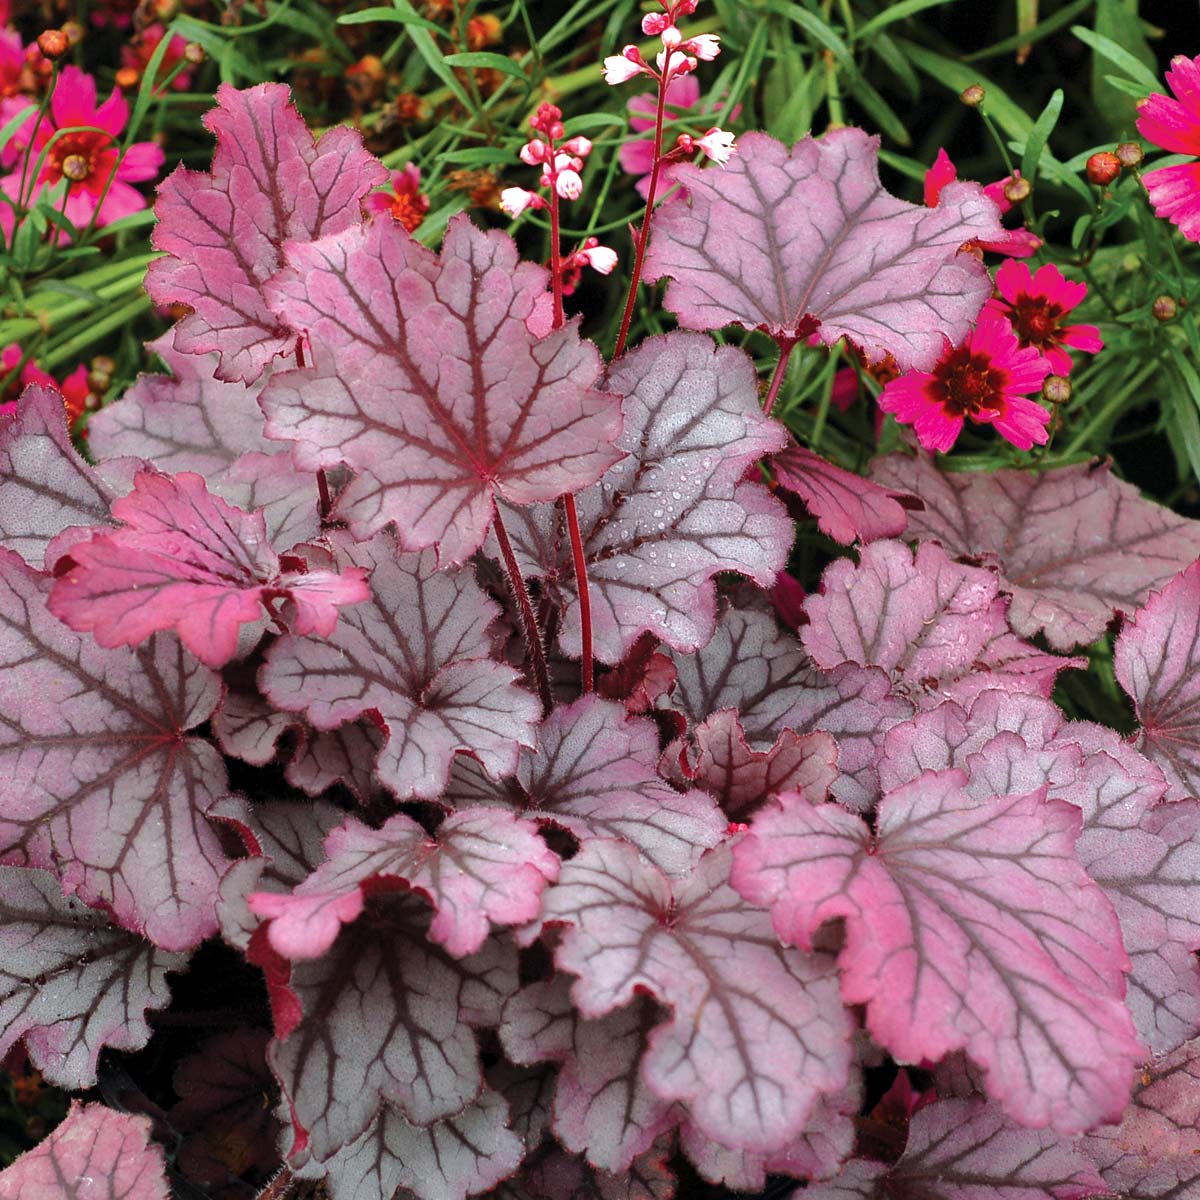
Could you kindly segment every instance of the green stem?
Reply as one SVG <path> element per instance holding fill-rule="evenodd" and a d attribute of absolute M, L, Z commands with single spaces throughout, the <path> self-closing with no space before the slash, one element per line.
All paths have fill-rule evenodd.
<path fill-rule="evenodd" d="M 60 364 L 78 358 L 83 349 L 108 335 L 121 329 L 139 316 L 150 310 L 151 304 L 149 297 L 142 293 L 119 306 L 102 319 L 88 324 L 82 333 L 78 334 L 39 356 L 40 366 L 50 372 Z"/>
<path fill-rule="evenodd" d="M 1151 361 L 1134 374 L 1127 384 L 1115 391 L 1091 419 L 1074 436 L 1062 452 L 1062 457 L 1068 458 L 1082 449 L 1095 431 L 1100 428 L 1116 414 L 1136 388 L 1146 381 L 1158 368 L 1159 364 L 1155 361 Z"/>

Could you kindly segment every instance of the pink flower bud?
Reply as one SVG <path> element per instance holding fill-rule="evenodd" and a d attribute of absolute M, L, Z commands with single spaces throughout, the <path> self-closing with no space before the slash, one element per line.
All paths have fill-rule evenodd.
<path fill-rule="evenodd" d="M 527 209 L 540 209 L 546 206 L 546 200 L 539 194 L 520 187 L 505 188 L 501 193 L 499 202 L 502 210 L 515 218 Z"/>
<path fill-rule="evenodd" d="M 643 33 L 647 36 L 658 36 L 670 23 L 670 17 L 664 13 L 651 13 L 643 17 L 641 25 Z"/>
<path fill-rule="evenodd" d="M 734 134 L 713 126 L 702 138 L 696 140 L 696 146 L 708 157 L 719 165 L 724 166 L 736 151 L 737 145 Z"/>
<path fill-rule="evenodd" d="M 556 177 L 555 184 L 556 190 L 559 196 L 565 199 L 572 200 L 578 199 L 582 192 L 583 186 L 581 177 L 576 171 L 568 169 L 559 172 Z"/>
<path fill-rule="evenodd" d="M 581 136 L 576 136 L 563 143 L 561 149 L 580 158 L 585 158 L 592 152 L 593 144 L 588 138 Z"/>
<path fill-rule="evenodd" d="M 683 40 L 682 35 L 678 29 L 671 23 L 661 30 L 661 39 L 665 48 L 669 49 L 673 49 L 679 46 Z"/>
<path fill-rule="evenodd" d="M 626 82 L 647 71 L 646 67 L 637 54 L 636 47 L 626 47 L 626 50 L 633 50 L 637 58 L 631 58 L 626 54 L 609 56 L 604 59 L 603 72 L 605 82 L 611 86 Z"/>
<path fill-rule="evenodd" d="M 664 50 L 659 52 L 655 58 L 660 71 L 666 73 L 668 79 L 687 74 L 694 70 L 697 65 L 697 60 L 677 50 L 672 52 L 669 72 L 666 66 L 668 51 Z"/>
<path fill-rule="evenodd" d="M 541 139 L 534 138 L 520 149 L 519 155 L 523 163 L 531 166 L 540 164 L 546 160 L 549 148 Z"/>
<path fill-rule="evenodd" d="M 682 48 L 703 61 L 713 61 L 720 53 L 720 40 L 719 35 L 711 34 L 703 34 L 692 38 L 683 43 Z"/>

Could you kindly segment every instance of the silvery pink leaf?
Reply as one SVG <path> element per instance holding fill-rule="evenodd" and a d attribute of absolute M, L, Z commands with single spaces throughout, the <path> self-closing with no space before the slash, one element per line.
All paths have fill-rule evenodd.
<path fill-rule="evenodd" d="M 834 805 L 813 806 L 799 796 L 787 796 L 754 819 L 750 834 L 735 850 L 734 884 L 747 899 L 771 908 L 775 929 L 783 940 L 806 948 L 826 920 L 845 918 L 845 947 L 839 958 L 844 1000 L 867 1006 L 867 1029 L 899 1061 L 937 1060 L 961 1048 L 986 1071 L 988 1092 L 1019 1122 L 1076 1133 L 1120 1112 L 1142 1051 L 1123 1001 L 1128 963 L 1111 906 L 1074 857 L 1081 816 L 1072 806 L 1034 794 L 981 800 L 967 793 L 965 771 L 928 772 L 880 801 L 874 832 L 858 817 Z"/>
<path fill-rule="evenodd" d="M 311 367 L 274 374 L 262 397 L 269 437 L 293 442 L 297 465 L 308 470 L 344 463 L 358 472 L 336 505 L 357 539 L 366 538 L 394 520 L 405 550 L 437 546 L 440 561 L 460 564 L 482 545 L 497 497 L 519 507 L 591 485 L 623 454 L 611 444 L 620 430 L 619 397 L 592 390 L 602 365 L 596 346 L 580 339 L 575 322 L 539 339 L 525 323 L 547 287 L 543 269 L 518 262 L 516 246 L 504 232 L 480 232 L 464 215 L 451 218 L 440 256 L 418 243 L 395 221 L 376 221 L 317 243 L 289 248 L 289 267 L 268 288 L 279 316 L 307 333 L 313 356 Z"/>
<path fill-rule="evenodd" d="M 174 1129 L 184 1135 L 178 1158 L 179 1166 L 188 1178 L 202 1184 L 218 1186 L 251 1169 L 270 1171 L 278 1162 L 279 1125 L 266 1098 L 272 1096 L 275 1087 L 264 1057 L 270 1034 L 265 1029 L 243 1026 L 207 1038 L 195 1053 L 182 1059 L 173 1074 L 172 1084 L 179 1101 L 170 1109 L 169 1118 Z"/>
<path fill-rule="evenodd" d="M 1140 746 L 1148 756 L 1162 768 L 1170 784 L 1169 799 L 1200 795 L 1200 586 L 1200 564 L 1193 564 L 1151 597 L 1117 638 L 1113 661 L 1118 680 L 1134 702 L 1141 725 Z"/>
<path fill-rule="evenodd" d="M 218 805 L 213 814 L 231 825 L 246 847 L 249 857 L 235 861 L 224 873 L 219 886 L 217 913 L 222 935 L 229 944 L 244 952 L 260 922 L 249 909 L 246 897 L 253 892 L 287 893 L 311 874 L 324 859 L 323 841 L 326 835 L 343 820 L 344 814 L 332 805 L 321 801 L 307 803 L 268 801 L 255 805 L 248 815 L 241 808 L 227 816 L 225 803 Z"/>
<path fill-rule="evenodd" d="M 280 739 L 286 731 L 299 725 L 300 721 L 294 715 L 277 710 L 257 692 L 228 689 L 212 719 L 212 729 L 219 746 L 224 753 L 256 766 L 263 766 L 272 761 L 278 752 Z"/>
<path fill-rule="evenodd" d="M 282 710 L 304 713 L 315 728 L 324 731 L 371 713 L 387 732 L 375 769 L 378 780 L 401 798 L 436 798 L 443 791 L 455 753 L 471 753 L 493 777 L 500 778 L 516 769 L 520 746 L 531 747 L 540 710 L 535 698 L 516 685 L 517 669 L 492 660 L 488 629 L 499 609 L 485 597 L 468 570 L 438 572 L 433 552 L 401 553 L 386 533 L 365 544 L 335 538 L 336 559 L 341 570 L 362 568 L 371 572 L 371 600 L 344 611 L 331 637 L 318 641 L 288 635 L 271 646 L 259 680 L 264 693 Z"/>
<path fill-rule="evenodd" d="M 502 1094 L 508 1102 L 510 1111 L 509 1126 L 522 1140 L 529 1153 L 534 1152 L 541 1144 L 549 1129 L 557 1072 L 557 1067 L 543 1062 L 529 1068 L 515 1065 L 501 1057 L 486 1072 L 487 1085 Z"/>
<path fill-rule="evenodd" d="M 274 546 L 284 550 L 317 538 L 321 530 L 318 490 L 315 474 L 298 470 L 287 452 L 268 454 L 254 452 L 242 455 L 209 484 L 210 490 L 232 505 L 247 511 L 260 511 L 263 517 L 269 539 Z"/>
<path fill-rule="evenodd" d="M 1141 497 L 1136 487 L 1116 479 L 1106 465 L 1078 465 L 1039 471 L 1007 470 L 942 474 L 929 459 L 892 455 L 875 462 L 871 476 L 885 487 L 915 493 L 924 503 L 924 511 L 909 513 L 908 537 L 939 541 L 951 555 L 995 556 L 1004 590 L 1013 596 L 1008 618 L 1016 632 L 1028 638 L 1042 631 L 1052 649 L 1064 650 L 1097 640 L 1117 612 L 1129 615 L 1200 554 L 1200 521 L 1189 520 Z"/>
<path fill-rule="evenodd" d="M 791 150 L 763 133 L 742 136 L 738 155 L 722 171 L 703 171 L 690 164 L 676 168 L 676 179 L 688 190 L 690 202 L 662 206 L 655 215 L 645 269 L 648 281 L 670 277 L 665 303 L 687 329 L 715 329 L 733 322 L 791 343 L 815 333 L 828 346 L 845 337 L 875 362 L 890 353 L 902 370 L 930 370 L 947 341 L 960 342 L 991 292 L 991 281 L 979 260 L 959 251 L 967 241 L 996 239 L 1001 233 L 998 208 L 974 184 L 949 184 L 935 209 L 914 205 L 887 194 L 878 178 L 879 139 L 852 127 L 800 141 Z"/>
<path fill-rule="evenodd" d="M 325 862 L 288 894 L 265 892 L 249 896 L 250 909 L 258 916 L 271 919 L 267 934 L 274 949 L 289 959 L 317 958 L 329 950 L 342 924 L 359 916 L 368 890 L 390 887 L 421 892 L 436 912 L 428 936 L 457 958 L 479 952 L 492 926 L 525 924 L 539 915 L 542 888 L 558 876 L 559 860 L 537 834 L 536 826 L 510 812 L 494 807 L 466 809 L 446 817 L 432 837 L 413 819 L 396 813 L 377 831 L 352 817 L 325 838 Z"/>
<path fill-rule="evenodd" d="M 132 650 L 99 648 L 90 637 L 79 637 L 48 612 L 45 599 L 52 580 L 33 573 L 12 553 L 0 549 L 0 825 L 0 857 L 5 863 L 50 869 L 87 903 L 107 905 L 121 924 L 169 950 L 189 949 L 215 930 L 216 883 L 228 862 L 204 814 L 225 789 L 225 769 L 218 752 L 206 741 L 186 733 L 209 718 L 220 696 L 220 680 L 175 644 L 160 637 Z"/>
<path fill-rule="evenodd" d="M 785 791 L 798 791 L 814 802 L 824 801 L 838 778 L 838 745 L 830 734 L 821 731 L 802 734 L 783 728 L 774 744 L 762 751 L 749 746 L 735 710 L 725 709 L 712 714 L 692 731 L 689 740 L 669 746 L 663 758 L 671 764 L 679 764 L 678 781 L 694 785 L 714 796 L 730 821 L 746 821 L 767 798 Z"/>
<path fill-rule="evenodd" d="M 1014 1124 L 999 1107 L 980 1100 L 939 1100 L 913 1114 L 904 1155 L 892 1166 L 859 1159 L 850 1160 L 834 1180 L 808 1188 L 812 1200 L 1080 1200 L 1108 1195 L 1104 1183 L 1086 1157 L 1068 1141 L 1049 1130 L 1026 1129 Z"/>
<path fill-rule="evenodd" d="M 827 673 L 816 668 L 796 637 L 783 630 L 765 613 L 731 609 L 723 613 L 712 641 L 696 655 L 673 655 L 678 677 L 671 702 L 686 715 L 693 729 L 721 710 L 736 709 L 748 746 L 757 751 L 769 752 L 787 728 L 800 735 L 822 730 L 837 740 L 839 776 L 830 788 L 839 801 L 865 811 L 880 795 L 875 765 L 888 728 L 912 714 L 912 704 L 893 693 L 888 678 L 881 670 L 847 664 Z"/>
<path fill-rule="evenodd" d="M 1005 601 L 998 598 L 998 579 L 991 571 L 952 562 L 938 545 L 923 542 L 914 555 L 902 542 L 880 541 L 861 548 L 859 564 L 843 558 L 832 563 L 823 573 L 820 594 L 809 595 L 804 606 L 810 622 L 801 632 L 801 641 L 818 666 L 830 670 L 845 662 L 882 668 L 891 677 L 893 689 L 921 708 L 952 699 L 967 703 L 981 690 L 988 688 L 1048 696 L 1060 669 L 1085 664 L 1044 653 L 1014 636 L 1007 627 Z"/>
<path fill-rule="evenodd" d="M 607 472 L 598 485 L 576 496 L 590 583 L 595 654 L 604 663 L 618 663 L 646 630 L 680 651 L 696 650 L 712 636 L 716 614 L 714 575 L 733 570 L 768 588 L 785 562 L 795 531 L 783 507 L 761 484 L 740 482 L 749 466 L 785 443 L 783 427 L 762 415 L 753 364 L 741 349 L 715 346 L 709 337 L 679 332 L 646 340 L 611 366 L 605 386 L 623 397 L 624 427 L 616 446 L 629 455 Z M 531 574 L 555 577 L 566 609 L 560 641 L 569 655 L 581 652 L 579 616 L 567 539 L 554 533 L 554 513 L 536 512 L 510 522 L 510 530 Z"/>
<path fill-rule="evenodd" d="M 514 776 L 497 783 L 490 780 L 471 758 L 457 759 L 443 800 L 459 807 L 478 804 L 498 804 L 519 809 L 528 816 L 568 830 L 583 843 L 594 838 L 620 838 L 633 844 L 654 864 L 671 876 L 688 872 L 703 851 L 719 843 L 727 823 L 712 799 L 700 791 L 677 792 L 656 773 L 659 752 L 657 727 L 648 719 L 627 716 L 622 705 L 593 695 L 555 709 L 539 727 L 537 750 L 523 752 Z"/>
<path fill-rule="evenodd" d="M 779 486 L 799 497 L 817 520 L 819 529 L 834 540 L 846 544 L 898 537 L 904 532 L 907 522 L 905 509 L 888 491 L 867 479 L 838 467 L 811 451 L 793 442 L 771 459 L 773 473 Z"/>
<path fill-rule="evenodd" d="M 1132 1101 L 1118 1125 L 1101 1128 L 1081 1139 L 1081 1148 L 1096 1166 L 1109 1190 L 1126 1200 L 1190 1200 L 1200 1185 L 1200 1040 L 1192 1040 L 1167 1056 L 1152 1060 L 1141 1073 Z"/>
<path fill-rule="evenodd" d="M 529 1064 L 550 1060 L 561 1064 L 554 1092 L 552 1129 L 559 1142 L 572 1152 L 584 1155 L 592 1166 L 611 1173 L 622 1172 L 662 1134 L 679 1123 L 670 1103 L 657 1097 L 641 1078 L 640 1065 L 650 1031 L 661 1022 L 661 1012 L 644 996 L 596 1020 L 583 1020 L 576 1012 L 570 996 L 571 976 L 559 974 L 552 981 L 535 983 L 523 989 L 506 1004 L 500 1034 L 506 1052 L 516 1063 Z"/>
<path fill-rule="evenodd" d="M 784 1175 L 805 1179 L 823 1179 L 835 1174 L 853 1149 L 855 1138 L 855 1119 L 862 1105 L 861 1080 L 853 1075 L 850 1084 L 840 1092 L 819 1097 L 803 1133 L 783 1150 L 768 1154 L 726 1148 L 708 1138 L 692 1123 L 685 1121 L 679 1131 L 680 1148 L 703 1178 L 737 1191 L 760 1191 L 765 1187 L 767 1174 Z"/>
<path fill-rule="evenodd" d="M 668 1137 L 640 1156 L 627 1171 L 615 1174 L 600 1171 L 590 1166 L 582 1156 L 572 1155 L 550 1143 L 538 1153 L 529 1157 L 515 1176 L 501 1185 L 494 1194 L 497 1200 L 672 1200 L 676 1195 L 676 1181 L 667 1164 L 671 1149 Z"/>
<path fill-rule="evenodd" d="M 162 1151 L 150 1141 L 151 1124 L 148 1118 L 119 1113 L 100 1104 L 82 1105 L 76 1100 L 65 1118 L 45 1140 L 0 1172 L 0 1200 L 169 1200 L 171 1194 L 167 1182 Z"/>
<path fill-rule="evenodd" d="M 327 1163 L 303 1166 L 296 1174 L 303 1178 L 324 1178 L 330 1200 L 365 1200 L 369 1197 L 387 1200 L 465 1200 L 466 1196 L 486 1192 L 518 1169 L 526 1149 L 520 1138 L 508 1128 L 508 1105 L 498 1093 L 486 1087 L 477 1099 L 454 1116 L 423 1127 L 412 1125 L 393 1106 L 386 1104 L 362 1136 L 339 1150 Z"/>
<path fill-rule="evenodd" d="M 349 722 L 332 730 L 307 730 L 302 736 L 295 755 L 286 767 L 285 776 L 289 784 L 311 795 L 319 795 L 336 784 L 344 785 L 357 800 L 366 800 L 383 791 L 376 779 L 374 765 L 385 740 L 384 735 L 367 717 L 363 720 Z"/>
<path fill-rule="evenodd" d="M 174 347 L 185 354 L 219 353 L 221 379 L 253 383 L 275 356 L 294 350 L 298 336 L 290 324 L 273 313 L 264 294 L 264 283 L 283 266 L 283 245 L 309 242 L 361 223 L 361 200 L 387 177 L 382 164 L 363 149 L 360 135 L 346 126 L 334 126 L 316 143 L 282 84 L 266 83 L 241 91 L 223 83 L 216 92 L 217 105 L 203 119 L 217 141 L 211 172 L 203 173 L 180 167 L 159 185 L 153 246 L 168 253 L 151 264 L 146 277 L 146 289 L 157 304 L 186 303 L 193 311 L 175 328 Z"/>
<path fill-rule="evenodd" d="M 850 1022 L 839 1000 L 832 960 L 824 954 L 806 954 L 780 946 L 766 914 L 747 905 L 729 886 L 730 849 L 727 843 L 704 856 L 688 878 L 673 882 L 624 842 L 594 840 L 563 866 L 559 883 L 544 894 L 543 921 L 565 924 L 554 958 L 559 968 L 580 976 L 570 994 L 582 1018 L 596 1020 L 630 1003 L 637 994 L 650 995 L 671 1013 L 651 1034 L 641 1068 L 642 1079 L 661 1099 L 680 1101 L 700 1130 L 725 1146 L 767 1153 L 784 1148 L 804 1130 L 819 1096 L 845 1087 L 850 1067 Z"/>
<path fill-rule="evenodd" d="M 115 494 L 98 473 L 75 452 L 67 429 L 63 397 L 54 389 L 33 384 L 25 389 L 12 416 L 0 420 L 0 545 L 19 553 L 31 566 L 53 566 L 53 556 L 46 552 L 67 529 L 75 536 L 85 536 L 86 527 L 110 525 L 109 506 Z"/>
<path fill-rule="evenodd" d="M 285 1040 L 273 1042 L 269 1059 L 291 1108 L 295 1137 L 293 1149 L 323 1163 L 365 1133 L 387 1103 L 417 1126 L 458 1114 L 481 1094 L 482 1072 L 473 1026 L 498 1025 L 502 1004 L 517 988 L 515 948 L 492 937 L 480 954 L 458 960 L 428 941 L 429 909 L 417 896 L 374 897 L 360 920 L 344 930 L 326 957 L 294 965 L 288 987 L 300 1002 L 304 1017 Z"/>
<path fill-rule="evenodd" d="M 171 1001 L 166 974 L 186 967 L 186 955 L 164 952 L 138 936 L 113 927 L 102 912 L 86 908 L 77 900 L 63 897 L 60 883 L 45 872 L 15 867 L 1 867 L 0 880 L 0 1056 L 23 1037 L 32 1063 L 54 1086 L 75 1090 L 96 1085 L 96 1064 L 102 1049 L 139 1050 L 149 1039 L 151 1031 L 144 1016 L 147 1009 L 163 1009 Z"/>
<path fill-rule="evenodd" d="M 248 514 L 210 494 L 202 477 L 189 472 L 171 476 L 148 470 L 137 473 L 132 493 L 113 502 L 112 513 L 124 526 L 71 546 L 67 563 L 60 566 L 50 601 L 51 612 L 76 630 L 91 632 L 102 647 L 136 645 L 156 631 L 175 629 L 184 645 L 205 664 L 218 668 L 235 656 L 240 626 L 260 619 L 272 600 L 285 601 L 282 617 L 295 633 L 327 636 L 334 630 L 340 606 L 359 603 L 370 596 L 363 569 L 351 567 L 339 574 L 328 570 L 295 570 L 283 564 L 268 542 L 262 513 Z"/>

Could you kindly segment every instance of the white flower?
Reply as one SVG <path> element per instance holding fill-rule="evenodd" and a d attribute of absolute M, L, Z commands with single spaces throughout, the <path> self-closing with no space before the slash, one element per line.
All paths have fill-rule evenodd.
<path fill-rule="evenodd" d="M 578 199 L 583 189 L 582 179 L 576 171 L 569 169 L 559 171 L 555 179 L 556 190 L 559 196 L 565 199 L 572 200 Z"/>
<path fill-rule="evenodd" d="M 616 55 L 605 57 L 603 65 L 603 71 L 605 82 L 611 86 L 629 81 L 646 70 L 645 64 L 641 61 L 639 52 L 635 46 L 630 45 L 626 47 L 621 55 Z M 631 50 L 635 57 L 628 56 Z"/>
<path fill-rule="evenodd" d="M 734 134 L 724 131 L 717 127 L 713 127 L 702 138 L 696 139 L 695 144 L 704 154 L 719 165 L 724 166 L 738 149 Z"/>
<path fill-rule="evenodd" d="M 614 270 L 618 262 L 618 256 L 616 251 L 608 247 L 598 246 L 586 249 L 580 252 L 580 256 L 585 258 L 588 264 L 600 274 L 607 275 Z"/>
<path fill-rule="evenodd" d="M 686 41 L 682 48 L 703 61 L 713 61 L 720 53 L 720 39 L 718 34 L 701 34 Z"/>
<path fill-rule="evenodd" d="M 501 209 L 514 218 L 518 216 L 528 208 L 541 208 L 545 206 L 545 201 L 539 194 L 520 187 L 508 187 L 501 192 L 499 201 Z"/>

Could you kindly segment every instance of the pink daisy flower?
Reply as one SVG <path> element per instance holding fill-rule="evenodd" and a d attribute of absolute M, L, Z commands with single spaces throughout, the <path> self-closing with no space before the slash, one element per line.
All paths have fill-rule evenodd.
<path fill-rule="evenodd" d="M 378 190 L 368 195 L 363 202 L 363 210 L 370 215 L 386 214 L 400 224 L 410 233 L 420 226 L 429 208 L 429 198 L 420 193 L 421 174 L 419 168 L 410 162 L 403 170 L 392 172 L 389 179 L 390 190 Z"/>
<path fill-rule="evenodd" d="M 995 281 L 999 296 L 988 301 L 987 307 L 1010 322 L 1022 347 L 1033 347 L 1047 359 L 1054 374 L 1069 375 L 1073 365 L 1071 355 L 1061 347 L 1068 346 L 1093 354 L 1104 348 L 1099 330 L 1094 325 L 1064 324 L 1068 315 L 1086 297 L 1087 285 L 1066 280 L 1055 265 L 1045 264 L 1032 274 L 1027 264 L 1010 261 L 1002 264 L 996 272 Z"/>
<path fill-rule="evenodd" d="M 1011 257 L 1026 257 L 1036 253 L 1042 244 L 1042 240 L 1022 226 L 1005 232 L 1005 237 L 994 242 L 975 242 L 983 250 Z M 934 162 L 924 176 L 924 199 L 927 207 L 936 207 L 943 187 L 958 180 L 957 169 L 943 148 L 939 150 Z M 1011 181 L 1007 178 L 984 187 L 984 192 L 999 208 L 1002 215 L 1014 207 L 1004 194 L 1005 185 Z"/>
<path fill-rule="evenodd" d="M 954 446 L 966 420 L 993 426 L 1005 438 L 1023 451 L 1048 441 L 1049 412 L 1027 396 L 1039 390 L 1051 366 L 1033 347 L 1021 347 L 1011 326 L 1001 316 L 985 308 L 971 334 L 959 346 L 947 347 L 931 372 L 910 372 L 887 383 L 877 402 L 883 411 L 892 413 L 901 424 L 911 424 L 924 448 L 946 452 Z"/>
<path fill-rule="evenodd" d="M 1139 103 L 1136 126 L 1140 134 L 1159 147 L 1177 153 L 1200 155 L 1200 57 L 1193 59 L 1177 55 L 1164 78 L 1178 100 L 1155 92 Z M 1142 179 L 1156 215 L 1173 222 L 1190 241 L 1200 241 L 1200 163 L 1192 162 L 1157 169 L 1144 174 Z"/>
<path fill-rule="evenodd" d="M 94 218 L 99 227 L 146 208 L 146 198 L 130 184 L 150 180 L 158 174 L 165 160 L 162 148 L 150 142 L 134 143 L 121 159 L 117 140 L 129 117 L 128 102 L 116 91 L 98 108 L 94 78 L 73 65 L 63 68 L 50 101 L 49 119 L 27 121 L 12 140 L 24 148 L 32 138 L 32 163 L 58 131 L 90 126 L 96 129 L 65 133 L 49 147 L 32 190 L 34 194 L 67 179 L 68 187 L 63 212 L 77 227 L 82 228 Z M 19 171 L 0 180 L 0 188 L 14 201 L 21 199 L 22 181 Z M 8 238 L 12 235 L 13 213 L 9 205 L 0 205 L 0 226 Z M 25 180 L 24 201 L 30 202 L 30 185 Z"/>

